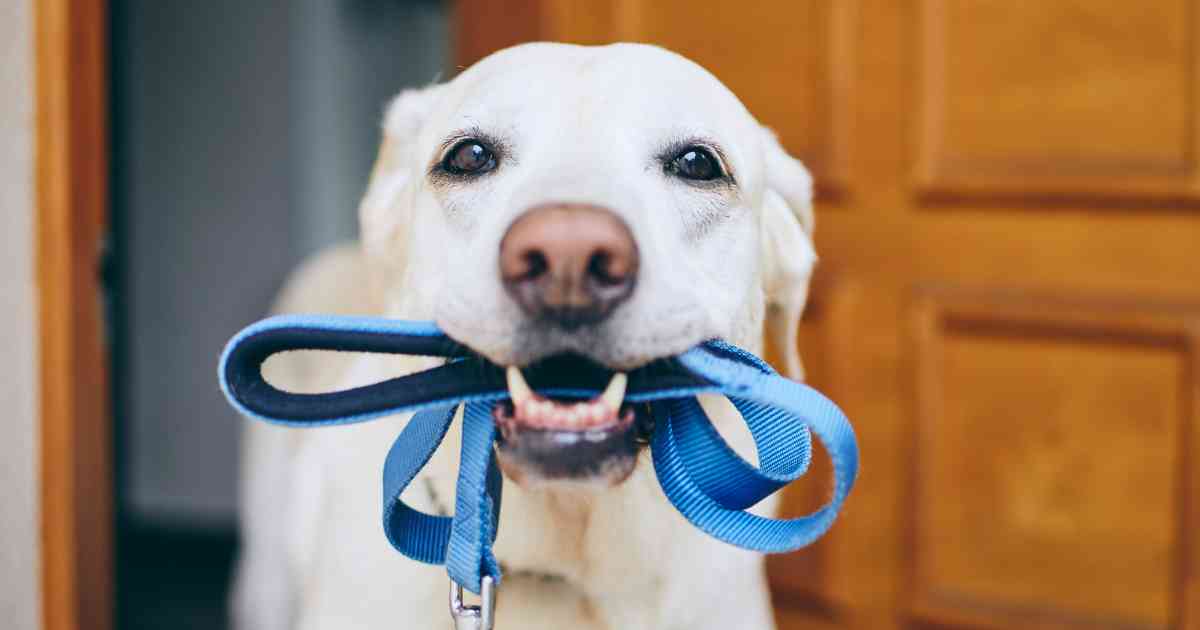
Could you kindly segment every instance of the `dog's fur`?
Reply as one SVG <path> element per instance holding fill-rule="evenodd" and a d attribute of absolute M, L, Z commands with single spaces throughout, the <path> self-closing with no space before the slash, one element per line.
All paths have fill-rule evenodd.
<path fill-rule="evenodd" d="M 279 300 L 279 311 L 372 314 L 437 321 L 449 334 L 499 365 L 520 364 L 569 349 L 621 370 L 685 350 L 706 338 L 719 337 L 760 352 L 764 330 L 780 349 L 792 349 L 814 259 L 809 175 L 713 76 L 684 58 L 654 47 L 624 44 L 602 47 L 531 44 L 496 53 L 447 83 L 400 94 L 387 110 L 382 147 L 361 210 L 361 242 L 322 255 L 299 269 Z M 497 628 L 759 630 L 774 627 L 761 557 L 726 545 L 694 529 L 666 502 L 644 453 L 630 479 L 610 489 L 565 484 L 526 489 L 507 479 L 497 552 L 506 572 L 499 602 Z M 396 417 L 355 426 L 301 432 L 249 423 L 244 447 L 243 548 L 236 584 L 234 616 L 240 630 L 449 628 L 445 569 L 411 562 L 390 548 L 381 531 L 380 471 L 387 448 L 408 417 Z M 498 243 L 508 225 L 527 208 L 547 202 L 581 202 L 608 208 L 629 224 L 642 255 L 641 273 L 635 294 L 600 325 L 568 334 L 531 323 L 503 291 L 496 269 Z M 428 360 L 296 354 L 269 362 L 268 378 L 294 391 L 317 391 L 374 381 L 430 365 Z M 497 171 L 469 183 L 440 177 L 435 169 L 449 137 L 486 132 L 506 149 Z M 672 178 L 661 168 L 663 152 L 698 140 L 715 146 L 737 183 L 710 187 Z M 417 508 L 434 513 L 452 505 L 457 466 L 457 435 L 455 430 L 405 496 Z M 738 451 L 753 452 L 726 402 L 705 400 L 716 423 Z M 784 371 L 799 378 L 800 359 L 790 350 Z M 758 513 L 772 513 L 775 501 L 756 506 Z"/>

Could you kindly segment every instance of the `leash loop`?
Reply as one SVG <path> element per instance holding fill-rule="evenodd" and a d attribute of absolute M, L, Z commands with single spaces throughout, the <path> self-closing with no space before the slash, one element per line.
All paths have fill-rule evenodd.
<path fill-rule="evenodd" d="M 452 583 L 451 610 L 458 630 L 489 630 L 501 571 L 491 548 L 497 534 L 503 484 L 493 446 L 497 435 L 490 407 L 510 397 L 499 369 L 476 361 L 432 323 L 334 316 L 284 316 L 265 319 L 244 329 L 227 344 L 218 369 L 222 389 L 233 406 L 249 417 L 277 424 L 309 427 L 355 423 L 402 412 L 415 412 L 388 452 L 383 471 L 383 527 L 392 547 L 416 561 L 446 565 Z M 811 387 L 785 379 L 759 358 L 731 344 L 714 340 L 630 373 L 625 401 L 650 403 L 657 423 L 650 447 L 655 473 L 668 501 L 693 525 L 718 539 L 749 550 L 772 553 L 791 551 L 815 541 L 830 527 L 853 486 L 858 466 L 857 443 L 850 423 L 837 406 Z M 445 365 L 371 385 L 320 394 L 298 394 L 281 391 L 265 381 L 260 367 L 270 355 L 291 350 L 329 350 L 445 357 Z M 406 505 L 400 497 L 443 440 L 460 406 L 463 410 L 461 459 L 453 516 L 429 515 Z M 811 433 L 822 443 L 833 464 L 834 488 L 829 502 L 808 516 L 776 520 L 745 511 L 806 472 L 811 458 Z M 695 397 L 703 392 L 726 395 L 746 421 L 758 453 L 758 467 L 742 459 L 724 441 Z M 600 394 L 604 378 L 579 383 L 556 380 L 552 369 L 548 381 L 530 383 L 537 391 L 552 396 L 591 397 Z M 462 588 L 484 596 L 481 608 L 464 607 L 461 594 Z"/>

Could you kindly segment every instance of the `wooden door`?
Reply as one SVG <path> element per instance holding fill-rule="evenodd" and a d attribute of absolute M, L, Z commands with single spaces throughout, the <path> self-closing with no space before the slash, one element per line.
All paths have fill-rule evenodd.
<path fill-rule="evenodd" d="M 43 630 L 109 630 L 113 625 L 113 531 L 111 427 L 107 371 L 108 353 L 103 327 L 101 255 L 108 218 L 108 141 L 107 4 L 102 0 L 39 0 L 31 4 L 34 24 L 35 84 L 36 256 L 38 292 L 39 433 L 41 620 Z M 7 627 L 8 619 L 0 619 L 0 627 Z"/>
<path fill-rule="evenodd" d="M 1200 211 L 1199 130 L 1200 12 L 1194 0 L 1039 0 L 745 0 L 738 2 L 651 0 L 485 2 L 461 0 L 455 15 L 459 62 L 466 64 L 501 46 L 534 38 L 592 43 L 626 40 L 659 43 L 698 60 L 729 85 L 811 167 L 818 182 L 817 243 L 822 260 L 801 342 L 814 384 L 842 403 L 859 430 L 863 466 L 859 484 L 834 532 L 812 549 L 770 562 L 782 628 L 1200 628 Z M 820 498 L 823 488 L 811 484 L 792 491 L 788 509 L 798 510 Z"/>

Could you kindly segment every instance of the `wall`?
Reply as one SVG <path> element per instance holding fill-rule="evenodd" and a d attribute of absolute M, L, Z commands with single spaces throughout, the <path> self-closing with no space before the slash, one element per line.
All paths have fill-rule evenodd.
<path fill-rule="evenodd" d="M 134 0 L 113 2 L 114 234 L 120 269 L 114 295 L 118 325 L 116 352 L 118 499 L 127 515 L 202 527 L 214 520 L 229 520 L 236 470 L 238 420 L 222 402 L 215 381 L 215 360 L 226 335 L 267 309 L 273 289 L 293 258 L 288 245 L 288 108 L 286 12 L 278 3 L 231 0 L 191 3 Z"/>
<path fill-rule="evenodd" d="M 0 3 L 0 85 L 7 86 L 0 100 L 0 348 L 5 348 L 5 359 L 0 364 L 0 406 L 2 410 L 0 449 L 0 552 L 0 616 L 6 629 L 32 630 L 38 626 L 38 542 L 37 529 L 38 487 L 35 474 L 37 446 L 36 407 L 37 378 L 35 352 L 36 334 L 33 252 L 33 112 L 32 29 L 31 2 Z"/>

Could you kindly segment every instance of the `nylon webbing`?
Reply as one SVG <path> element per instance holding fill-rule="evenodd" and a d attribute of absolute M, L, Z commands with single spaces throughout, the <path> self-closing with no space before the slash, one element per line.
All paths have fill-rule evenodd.
<path fill-rule="evenodd" d="M 249 326 L 232 339 L 222 355 L 218 372 L 222 389 L 232 405 L 248 417 L 293 427 L 354 423 L 403 412 L 416 412 L 390 448 L 383 471 L 383 520 L 385 535 L 395 548 L 411 559 L 446 566 L 452 580 L 478 594 L 483 575 L 500 580 L 500 569 L 492 552 L 500 511 L 502 482 L 493 447 L 497 435 L 490 406 L 509 397 L 500 369 L 480 363 L 431 323 L 372 318 L 325 316 L 279 316 Z M 708 341 L 670 360 L 659 361 L 631 373 L 626 401 L 651 403 L 656 427 L 651 442 L 653 467 L 667 499 L 694 525 L 717 539 L 751 550 L 773 553 L 791 551 L 809 544 L 828 530 L 855 482 L 859 455 L 852 427 L 837 406 L 814 389 L 782 377 L 756 356 L 722 341 Z M 294 394 L 275 389 L 262 377 L 261 366 L 270 355 L 291 350 L 331 350 L 445 357 L 448 363 L 432 369 L 362 387 L 321 394 Z M 405 504 L 400 497 L 441 443 L 460 405 L 464 405 L 462 450 L 453 517 L 426 514 Z M 805 473 L 811 456 L 810 430 L 831 456 L 835 484 L 830 500 L 814 513 L 789 520 L 752 515 L 745 510 Z M 722 439 L 695 397 L 702 392 L 727 395 L 746 422 L 758 450 L 758 467 L 738 456 Z M 585 382 L 556 381 L 552 372 L 545 382 L 530 381 L 538 392 L 554 396 L 591 397 L 600 393 L 605 374 L 584 375 Z"/>

